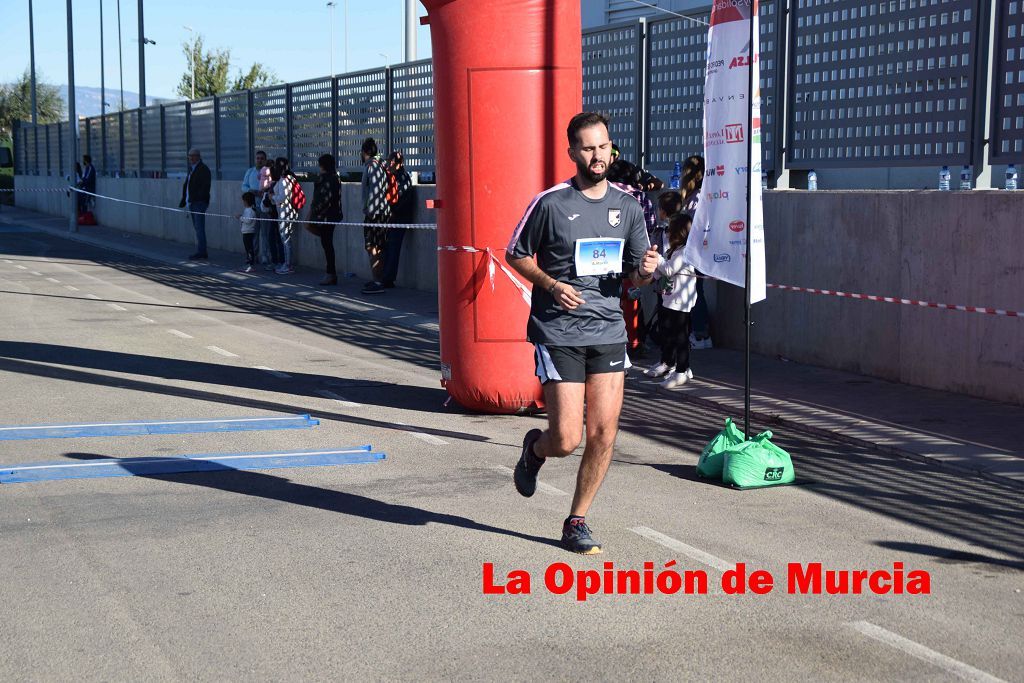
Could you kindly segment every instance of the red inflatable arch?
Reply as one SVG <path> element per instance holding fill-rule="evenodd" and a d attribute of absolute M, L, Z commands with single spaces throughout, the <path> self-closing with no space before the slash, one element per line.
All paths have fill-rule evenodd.
<path fill-rule="evenodd" d="M 520 291 L 498 264 L 505 264 L 505 247 L 531 199 L 539 192 L 571 176 L 575 170 L 566 154 L 565 126 L 582 107 L 581 25 L 579 0 L 424 0 L 432 36 L 435 115 L 440 330 L 443 383 L 452 397 L 465 408 L 494 413 L 510 413 L 542 407 L 542 394 L 535 372 L 532 346 L 524 339 L 529 307 Z"/>

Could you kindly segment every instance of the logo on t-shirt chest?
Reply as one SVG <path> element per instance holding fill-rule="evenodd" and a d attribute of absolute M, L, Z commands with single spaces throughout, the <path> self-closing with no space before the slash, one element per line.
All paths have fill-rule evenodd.
<path fill-rule="evenodd" d="M 616 228 L 620 226 L 621 220 L 621 216 L 622 210 L 617 208 L 609 208 L 607 212 L 607 217 L 608 223 L 611 227 Z"/>

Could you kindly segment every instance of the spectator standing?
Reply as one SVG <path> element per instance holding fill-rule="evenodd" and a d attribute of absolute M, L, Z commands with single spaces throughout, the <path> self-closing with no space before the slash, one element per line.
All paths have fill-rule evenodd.
<path fill-rule="evenodd" d="M 645 374 L 651 377 L 667 376 L 660 386 L 667 389 L 673 389 L 689 381 L 693 376 L 690 366 L 690 313 L 696 301 L 695 269 L 684 260 L 684 249 L 693 219 L 685 213 L 677 213 L 670 220 L 656 270 L 659 288 L 662 292 L 662 302 L 660 310 L 662 355 L 660 363 L 648 370 Z"/>
<path fill-rule="evenodd" d="M 254 271 L 255 261 L 254 241 L 255 237 L 257 220 L 254 206 L 256 202 L 254 192 L 248 191 L 242 194 L 243 212 L 236 217 L 240 222 L 240 228 L 243 241 L 243 245 L 246 255 L 246 266 L 243 272 L 250 273 Z"/>
<path fill-rule="evenodd" d="M 608 181 L 618 183 L 623 183 L 644 191 L 655 191 L 664 188 L 664 183 L 660 179 L 633 163 L 623 158 L 617 145 L 613 144 L 612 149 L 612 163 L 608 172 Z"/>
<path fill-rule="evenodd" d="M 329 154 L 324 154 L 318 159 L 320 174 L 315 184 L 310 220 L 322 222 L 339 222 L 343 220 L 340 179 L 337 172 L 335 158 Z M 337 285 L 336 258 L 333 240 L 336 225 L 317 224 L 310 226 L 312 232 L 319 236 L 325 257 L 326 267 L 326 275 L 319 285 L 328 286 Z"/>
<path fill-rule="evenodd" d="M 282 248 L 282 263 L 274 272 L 281 275 L 292 274 L 294 270 L 292 263 L 292 252 L 295 221 L 298 217 L 298 210 L 295 204 L 298 180 L 291 170 L 289 160 L 284 157 L 278 157 L 275 162 L 280 171 L 280 176 L 274 186 L 273 193 L 273 202 L 277 208 L 278 216 L 279 235 Z"/>
<path fill-rule="evenodd" d="M 261 233 L 266 239 L 269 265 L 266 270 L 277 270 L 284 262 L 283 247 L 280 236 L 278 222 L 278 210 L 274 200 L 274 189 L 281 178 L 281 169 L 275 164 L 269 164 L 264 168 L 268 168 L 269 189 L 264 192 L 260 203 L 265 220 L 258 221 Z"/>
<path fill-rule="evenodd" d="M 200 150 L 192 147 L 188 152 L 188 158 L 189 170 L 182 189 L 182 194 L 179 207 L 186 209 L 191 218 L 196 235 L 197 243 L 197 251 L 189 256 L 189 260 L 199 260 L 208 258 L 205 225 L 206 212 L 209 206 L 212 180 L 210 169 L 202 162 Z"/>
<path fill-rule="evenodd" d="M 372 280 L 366 284 L 362 290 L 362 294 L 380 294 L 386 290 L 383 284 L 384 258 L 387 231 L 386 224 L 390 217 L 390 205 L 387 200 L 388 176 L 385 165 L 381 158 L 376 142 L 373 138 L 368 138 L 362 143 L 361 158 L 364 166 L 361 183 L 364 221 L 369 225 L 364 225 L 364 244 L 369 257 Z"/>
<path fill-rule="evenodd" d="M 681 180 L 681 188 L 683 196 L 683 211 L 693 219 L 700 197 L 705 170 L 705 160 L 700 155 L 695 155 L 688 158 L 683 165 Z M 692 311 L 692 332 L 690 340 L 692 349 L 712 349 L 712 341 L 710 335 L 710 317 L 705 295 L 703 277 L 698 277 L 696 285 L 696 302 Z M 698 271 L 697 276 L 703 275 Z"/>
<path fill-rule="evenodd" d="M 270 174 L 265 151 L 259 149 L 255 154 L 255 166 L 249 168 L 245 173 L 242 184 L 242 192 L 252 192 L 257 200 L 254 204 L 253 209 L 257 219 L 265 218 L 261 200 L 264 192 L 271 188 Z M 273 227 L 273 223 L 269 221 L 257 220 L 254 236 L 254 250 L 260 263 L 266 264 L 270 262 L 269 241 L 266 233 L 268 228 Z"/>
<path fill-rule="evenodd" d="M 77 184 L 80 189 L 92 194 L 96 194 L 96 170 L 92 163 L 92 159 L 90 155 L 82 155 L 83 165 L 81 171 L 81 177 Z M 78 193 L 78 204 L 79 214 L 84 214 L 94 202 L 94 197 L 88 194 Z"/>
<path fill-rule="evenodd" d="M 391 219 L 392 226 L 387 229 L 384 256 L 384 263 L 381 283 L 384 288 L 394 288 L 398 273 L 401 248 L 407 229 L 393 226 L 413 223 L 415 209 L 411 178 L 404 166 L 404 158 L 401 152 L 393 151 L 388 158 L 388 167 L 389 178 L 387 198 L 391 208 Z"/>

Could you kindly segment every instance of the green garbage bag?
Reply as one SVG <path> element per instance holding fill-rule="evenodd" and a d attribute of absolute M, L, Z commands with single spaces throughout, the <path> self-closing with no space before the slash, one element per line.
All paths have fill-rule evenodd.
<path fill-rule="evenodd" d="M 725 428 L 714 437 L 704 449 L 697 464 L 697 473 L 699 477 L 721 479 L 723 472 L 723 455 L 726 450 L 737 447 L 744 442 L 744 435 L 733 422 L 730 417 L 725 419 Z"/>
<path fill-rule="evenodd" d="M 772 431 L 765 431 L 754 438 L 724 452 L 722 475 L 723 482 L 740 489 L 753 488 L 792 483 L 796 478 L 791 458 L 788 453 L 771 442 Z"/>

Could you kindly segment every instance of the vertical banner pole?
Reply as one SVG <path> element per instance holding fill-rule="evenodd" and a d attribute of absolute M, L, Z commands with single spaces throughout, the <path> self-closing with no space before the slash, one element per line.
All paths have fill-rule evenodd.
<path fill-rule="evenodd" d="M 751 290 L 752 234 L 753 218 L 752 207 L 754 190 L 753 183 L 755 164 L 753 157 L 753 113 L 755 93 L 754 84 L 755 69 L 759 69 L 755 47 L 755 21 L 758 10 L 758 0 L 751 0 L 749 25 L 748 112 L 746 132 L 748 169 L 747 178 L 746 211 L 745 290 L 745 309 L 744 316 L 745 350 L 744 387 L 744 434 L 746 439 L 751 439 L 750 422 L 751 380 Z"/>

